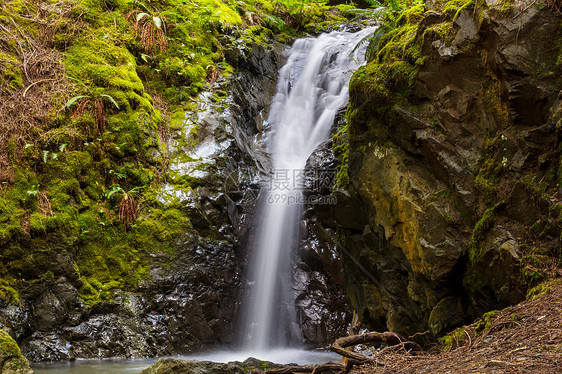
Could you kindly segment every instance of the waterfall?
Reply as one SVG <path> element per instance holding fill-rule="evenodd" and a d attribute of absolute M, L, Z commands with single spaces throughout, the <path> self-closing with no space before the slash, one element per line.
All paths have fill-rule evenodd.
<path fill-rule="evenodd" d="M 373 33 L 374 28 L 368 28 L 356 33 L 341 31 L 323 34 L 316 38 L 306 38 L 297 40 L 291 49 L 287 63 L 279 72 L 277 91 L 272 102 L 268 121 L 271 126 L 272 138 L 270 149 L 273 168 L 271 178 L 262 193 L 252 258 L 250 265 L 250 288 L 242 325 L 243 347 L 250 351 L 263 351 L 276 347 L 298 347 L 302 342 L 301 332 L 297 323 L 292 286 L 291 262 L 292 252 L 297 244 L 299 223 L 304 199 L 302 192 L 304 170 L 308 159 L 315 149 L 329 138 L 334 119 L 338 111 L 347 103 L 349 79 L 352 73 L 363 61 L 367 42 L 355 48 L 361 41 Z"/>

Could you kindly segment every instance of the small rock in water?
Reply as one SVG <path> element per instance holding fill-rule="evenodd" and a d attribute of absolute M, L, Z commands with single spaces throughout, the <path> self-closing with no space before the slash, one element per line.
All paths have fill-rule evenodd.
<path fill-rule="evenodd" d="M 140 374 L 222 374 L 244 374 L 244 368 L 241 363 L 218 363 L 207 361 L 192 361 L 170 358 L 160 358 L 157 362 L 141 372 Z"/>
<path fill-rule="evenodd" d="M 219 363 L 208 361 L 185 360 L 170 358 L 160 358 L 157 362 L 141 372 L 140 374 L 242 374 L 254 372 L 260 372 L 267 369 L 277 368 L 283 366 L 272 362 L 264 361 L 252 357 L 242 362 Z"/>

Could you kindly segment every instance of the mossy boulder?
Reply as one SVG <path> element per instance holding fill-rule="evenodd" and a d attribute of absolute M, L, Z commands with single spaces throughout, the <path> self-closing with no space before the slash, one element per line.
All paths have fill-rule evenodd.
<path fill-rule="evenodd" d="M 17 344 L 9 334 L 5 331 L 0 329 L 0 372 L 3 374 L 33 374 L 33 371 L 30 367 L 29 362 L 21 353 L 20 349 Z"/>
<path fill-rule="evenodd" d="M 450 329 L 459 325 L 463 322 L 464 315 L 462 303 L 459 297 L 453 296 L 449 296 L 439 301 L 430 314 L 428 322 L 430 331 L 433 335 L 437 336 L 446 331 L 449 331 Z"/>
<path fill-rule="evenodd" d="M 281 369 L 283 365 L 278 364 L 267 361 L 262 361 L 251 357 L 242 362 L 236 361 L 225 363 L 221 363 L 206 361 L 185 360 L 170 358 L 161 358 L 154 364 L 140 372 L 140 374 L 242 374 L 256 371 L 261 371 L 271 369 Z"/>
<path fill-rule="evenodd" d="M 146 369 L 142 370 L 140 374 L 245 374 L 244 367 L 239 363 L 231 363 L 225 364 L 206 361 L 191 361 L 168 358 L 161 358 L 153 365 Z"/>

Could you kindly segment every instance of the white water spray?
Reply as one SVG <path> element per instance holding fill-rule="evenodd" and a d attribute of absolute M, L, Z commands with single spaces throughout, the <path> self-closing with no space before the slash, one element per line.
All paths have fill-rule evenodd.
<path fill-rule="evenodd" d="M 268 121 L 271 125 L 272 135 L 271 153 L 273 170 L 272 180 L 263 195 L 251 267 L 251 287 L 243 325 L 244 349 L 254 352 L 266 351 L 280 347 L 298 347 L 303 341 L 297 322 L 292 287 L 291 262 L 292 252 L 297 243 L 299 223 L 303 205 L 296 202 L 302 201 L 302 176 L 308 159 L 315 149 L 329 138 L 332 125 L 338 111 L 347 103 L 349 80 L 353 70 L 363 63 L 366 45 L 355 48 L 363 39 L 373 33 L 373 27 L 356 33 L 344 32 L 333 32 L 316 37 L 297 40 L 292 48 L 287 62 L 279 74 L 277 92 L 273 99 Z"/>

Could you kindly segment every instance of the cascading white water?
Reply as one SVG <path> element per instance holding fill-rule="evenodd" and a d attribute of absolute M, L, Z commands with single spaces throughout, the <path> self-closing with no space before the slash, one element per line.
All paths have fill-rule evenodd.
<path fill-rule="evenodd" d="M 271 153 L 273 170 L 272 178 L 261 199 L 261 207 L 250 274 L 251 284 L 243 329 L 244 348 L 249 351 L 265 351 L 275 347 L 299 346 L 303 340 L 297 323 L 292 290 L 291 261 L 292 252 L 297 242 L 299 221 L 302 211 L 302 173 L 309 157 L 318 146 L 328 139 L 335 116 L 348 101 L 348 86 L 351 73 L 363 62 L 366 44 L 355 48 L 363 39 L 373 33 L 373 27 L 356 33 L 344 32 L 333 32 L 316 37 L 297 40 L 292 48 L 286 65 L 281 69 L 278 79 L 277 92 L 273 99 L 268 121 L 271 125 L 272 135 Z"/>

